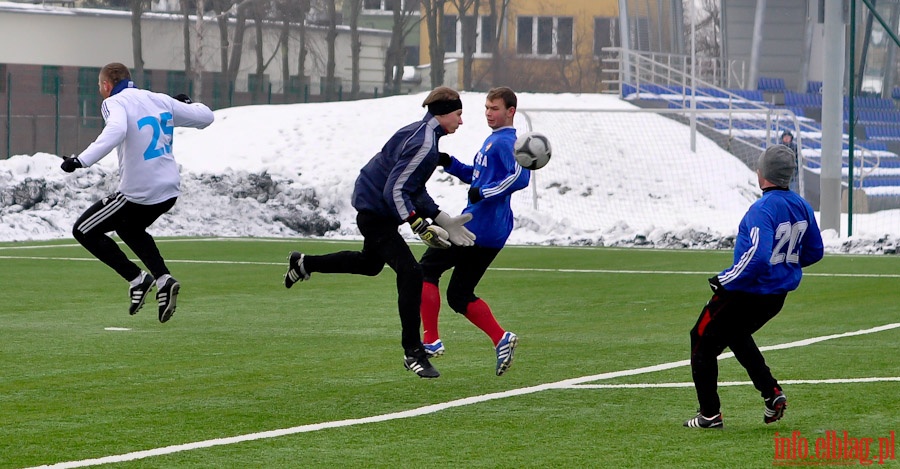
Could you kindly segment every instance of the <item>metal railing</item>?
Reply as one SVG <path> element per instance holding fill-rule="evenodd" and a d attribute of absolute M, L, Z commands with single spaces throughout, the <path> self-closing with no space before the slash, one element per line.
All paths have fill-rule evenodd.
<path fill-rule="evenodd" d="M 604 82 L 608 90 L 615 90 L 623 99 L 629 86 L 634 88 L 635 98 L 640 99 L 661 94 L 652 92 L 660 90 L 669 95 L 664 99 L 685 109 L 692 108 L 703 109 L 718 108 L 730 110 L 743 109 L 765 110 L 775 108 L 774 104 L 751 99 L 736 93 L 736 89 L 721 86 L 733 80 L 740 82 L 744 80 L 744 62 L 736 60 L 724 64 L 718 60 L 705 61 L 703 67 L 699 58 L 696 76 L 691 74 L 690 57 L 671 54 L 664 54 L 627 50 L 620 48 L 605 48 L 604 71 L 618 78 Z M 816 149 L 821 148 L 821 126 L 809 119 L 800 119 L 795 116 L 791 120 L 797 122 L 795 137 L 803 163 L 807 164 L 809 160 L 804 154 L 805 148 Z M 865 174 L 869 174 L 880 165 L 879 153 L 855 142 L 853 151 L 869 155 L 873 165 Z M 742 130 L 754 128 L 753 120 L 743 120 L 740 125 Z M 757 144 L 761 150 L 774 141 L 766 138 Z M 842 137 L 842 145 L 849 148 L 849 139 L 846 135 Z M 726 71 L 723 79 L 719 67 L 723 65 Z M 766 130 L 764 126 L 758 125 L 756 130 Z M 729 121 L 729 132 L 731 132 L 733 121 Z M 806 146 L 801 145 L 805 138 Z"/>

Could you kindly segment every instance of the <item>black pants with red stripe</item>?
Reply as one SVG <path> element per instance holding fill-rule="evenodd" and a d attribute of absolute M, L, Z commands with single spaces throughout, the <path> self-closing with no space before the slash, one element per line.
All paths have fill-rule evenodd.
<path fill-rule="evenodd" d="M 141 268 L 131 261 L 107 233 L 113 230 L 144 264 L 155 278 L 170 273 L 152 237 L 146 230 L 157 218 L 171 209 L 178 198 L 173 198 L 155 205 L 142 205 L 127 201 L 121 193 L 116 192 L 97 202 L 87 209 L 77 220 L 73 229 L 73 237 L 92 254 L 115 271 L 128 282 L 140 276 Z"/>
<path fill-rule="evenodd" d="M 782 309 L 787 294 L 762 295 L 740 292 L 727 292 L 714 294 L 703 309 L 697 322 L 690 333 L 691 341 L 691 361 L 692 375 L 700 407 L 700 411 L 704 416 L 711 417 L 720 412 L 720 401 L 717 392 L 718 367 L 717 358 L 727 347 L 731 349 L 739 363 L 746 369 L 751 380 L 764 399 L 774 396 L 776 388 L 781 389 L 773 376 L 752 336 L 757 331 Z"/>

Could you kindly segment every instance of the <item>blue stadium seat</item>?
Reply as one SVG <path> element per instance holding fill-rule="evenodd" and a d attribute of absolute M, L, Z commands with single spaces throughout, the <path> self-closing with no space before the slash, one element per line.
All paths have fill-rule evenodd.
<path fill-rule="evenodd" d="M 808 81 L 807 86 L 807 93 L 810 93 L 817 94 L 821 93 L 821 90 L 823 83 L 822 81 Z"/>
<path fill-rule="evenodd" d="M 678 94 L 680 95 L 684 93 L 684 87 L 680 85 L 673 84 L 665 85 L 665 86 L 669 91 L 672 94 Z"/>
<path fill-rule="evenodd" d="M 758 80 L 757 89 L 761 91 L 765 91 L 782 92 L 786 91 L 785 83 L 783 78 L 765 77 L 760 77 Z"/>
<path fill-rule="evenodd" d="M 800 117 L 804 117 L 805 116 L 805 112 L 803 107 L 795 106 L 788 106 L 785 108 L 793 112 L 796 116 Z"/>
<path fill-rule="evenodd" d="M 784 104 L 787 106 L 800 106 L 804 104 L 802 100 L 802 94 L 791 91 L 786 91 L 784 95 Z"/>
<path fill-rule="evenodd" d="M 876 140 L 869 140 L 865 141 L 860 141 L 856 143 L 862 147 L 871 151 L 887 151 L 887 146 L 884 141 Z"/>

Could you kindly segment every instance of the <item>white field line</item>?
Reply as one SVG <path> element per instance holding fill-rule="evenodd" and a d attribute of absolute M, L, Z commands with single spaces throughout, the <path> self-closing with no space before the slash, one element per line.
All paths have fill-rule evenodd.
<path fill-rule="evenodd" d="M 165 263 L 196 264 L 209 264 L 213 265 L 220 264 L 247 265 L 282 265 L 286 266 L 286 260 L 283 262 L 265 262 L 222 260 L 194 260 L 166 259 Z M 100 262 L 96 258 L 90 257 L 51 257 L 29 256 L 0 256 L 1 259 L 36 260 L 74 261 Z M 135 262 L 140 262 L 139 259 L 130 259 Z"/>
<path fill-rule="evenodd" d="M 85 460 L 63 462 L 38 467 L 58 469 L 83 467 L 129 461 L 210 447 L 226 445 L 335 428 L 415 417 L 434 413 L 444 410 L 494 400 L 536 393 L 548 390 L 565 389 L 584 383 L 654 372 L 690 365 L 689 359 L 632 369 L 604 373 L 500 392 L 469 397 L 398 412 L 362 418 L 350 419 L 297 426 L 288 428 L 207 440 Z M 900 322 L 862 330 L 817 337 L 764 347 L 760 350 L 776 350 L 800 347 L 828 340 L 875 333 L 900 327 Z M 723 355 L 720 359 L 734 355 L 729 353 Z"/>
<path fill-rule="evenodd" d="M 518 268 L 490 267 L 490 271 L 510 271 L 556 273 L 613 274 L 626 274 L 649 275 L 657 274 L 668 275 L 703 275 L 707 276 L 715 272 L 699 271 L 642 270 L 608 269 L 560 269 L 538 268 Z M 221 265 L 225 264 L 244 265 L 269 265 L 284 266 L 286 262 L 266 262 L 207 260 L 173 259 L 166 259 L 166 263 L 185 264 L 200 264 Z M 853 273 L 804 273 L 804 276 L 814 277 L 845 278 L 900 278 L 900 274 L 875 274 Z M 94 257 L 55 257 L 33 256 L 12 256 L 0 255 L 0 259 L 21 260 L 85 261 L 98 262 Z M 63 245 L 47 246 L 48 247 L 59 247 Z M 137 258 L 132 261 L 139 262 Z"/>
<path fill-rule="evenodd" d="M 634 389 L 657 388 L 694 388 L 694 382 L 671 382 L 669 383 L 638 383 L 616 384 L 581 384 L 570 386 L 570 389 L 580 388 L 583 389 Z M 900 377 L 868 377 L 865 378 L 825 379 L 819 380 L 778 380 L 779 384 L 791 385 L 814 384 L 847 384 L 881 382 L 900 382 Z M 720 387 L 753 385 L 752 381 L 728 381 L 716 383 Z"/>

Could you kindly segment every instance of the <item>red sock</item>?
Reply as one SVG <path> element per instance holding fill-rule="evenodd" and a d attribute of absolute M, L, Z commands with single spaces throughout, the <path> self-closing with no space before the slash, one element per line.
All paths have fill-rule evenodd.
<path fill-rule="evenodd" d="M 490 307 L 482 299 L 478 299 L 468 304 L 466 311 L 465 316 L 469 321 L 488 335 L 491 339 L 495 347 L 503 336 L 505 332 L 503 328 L 499 325 L 491 311 Z"/>
<path fill-rule="evenodd" d="M 423 328 L 423 343 L 432 343 L 436 341 L 440 338 L 438 330 L 438 319 L 441 300 L 438 286 L 432 283 L 427 282 L 423 282 L 420 312 Z"/>

